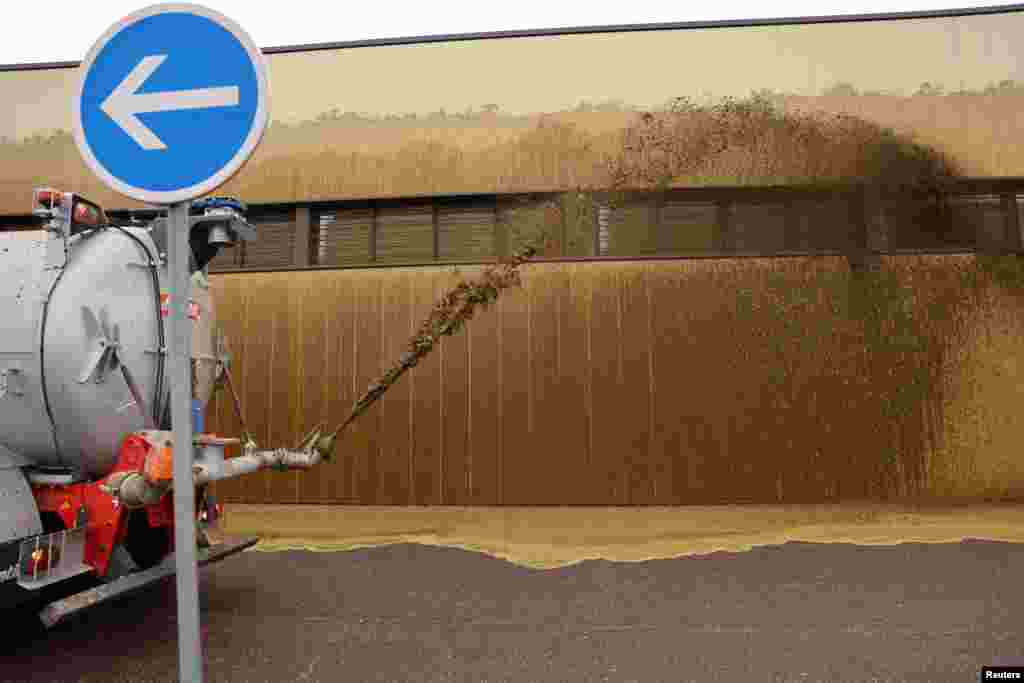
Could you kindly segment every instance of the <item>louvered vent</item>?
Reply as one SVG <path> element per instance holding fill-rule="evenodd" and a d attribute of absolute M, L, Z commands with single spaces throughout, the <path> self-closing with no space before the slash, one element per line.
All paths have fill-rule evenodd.
<path fill-rule="evenodd" d="M 707 202 L 691 202 L 667 201 L 661 208 L 660 221 L 655 235 L 658 253 L 668 255 L 674 254 L 712 251 L 715 247 L 715 236 L 717 229 L 717 215 L 715 203 Z"/>
<path fill-rule="evenodd" d="M 785 250 L 802 252 L 825 251 L 839 251 L 849 247 L 854 230 L 849 202 L 841 199 L 799 199 L 793 201 L 789 226 L 783 244 Z"/>
<path fill-rule="evenodd" d="M 646 256 L 657 254 L 657 250 L 653 231 L 651 206 L 646 203 L 618 205 L 611 212 L 608 222 L 608 245 L 604 255 L 624 257 L 633 255 Z"/>
<path fill-rule="evenodd" d="M 293 261 L 294 245 L 296 228 L 292 211 L 249 216 L 249 221 L 257 231 L 257 239 L 251 242 L 243 243 L 245 266 L 251 268 L 260 268 L 283 267 L 291 265 Z"/>
<path fill-rule="evenodd" d="M 438 208 L 439 258 L 446 261 L 461 260 L 492 260 L 496 254 L 495 233 L 496 216 L 493 202 L 480 202 L 462 206 L 442 206 Z"/>
<path fill-rule="evenodd" d="M 994 195 L 951 198 L 949 202 L 949 216 L 951 225 L 945 232 L 931 237 L 948 247 L 969 247 L 991 248 L 1002 243 L 1006 234 L 1006 221 L 1000 197 Z"/>
<path fill-rule="evenodd" d="M 383 264 L 416 263 L 430 262 L 434 258 L 433 211 L 430 205 L 415 206 L 400 207 L 400 208 L 383 207 L 378 209 L 376 234 L 377 238 L 375 262 Z"/>
<path fill-rule="evenodd" d="M 316 223 L 318 232 L 316 263 L 320 265 L 362 265 L 370 262 L 370 239 L 374 218 L 373 208 L 353 208 L 320 212 Z"/>
<path fill-rule="evenodd" d="M 861 195 L 847 193 L 715 188 L 693 192 L 664 192 L 653 198 L 640 193 L 589 214 L 566 209 L 564 223 L 551 225 L 544 211 L 554 195 L 535 193 L 499 196 L 375 199 L 339 202 L 331 209 L 310 208 L 312 266 L 414 265 L 441 262 L 484 262 L 510 254 L 545 227 L 554 228 L 552 247 L 541 254 L 548 257 L 597 255 L 621 258 L 660 256 L 849 252 L 863 249 L 887 251 L 1019 249 L 1021 237 L 1007 232 L 1024 229 L 1021 211 L 1022 198 L 991 193 L 1003 191 L 968 187 L 939 196 L 920 193 Z M 287 268 L 306 265 L 306 258 L 295 252 L 297 229 L 296 214 L 305 220 L 306 207 L 253 206 L 249 219 L 259 233 L 256 240 L 223 250 L 211 264 L 211 271 Z"/>
<path fill-rule="evenodd" d="M 543 207 L 540 201 L 524 199 L 507 199 L 500 202 L 498 210 L 498 225 L 502 243 L 496 245 L 496 252 L 503 250 L 509 255 L 537 235 L 538 231 L 544 224 L 544 214 Z"/>

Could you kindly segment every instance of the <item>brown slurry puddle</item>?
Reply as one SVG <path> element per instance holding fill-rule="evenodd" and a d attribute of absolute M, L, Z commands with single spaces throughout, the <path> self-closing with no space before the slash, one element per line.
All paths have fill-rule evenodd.
<path fill-rule="evenodd" d="M 626 508 L 576 507 L 522 508 L 389 507 L 293 505 L 228 505 L 225 532 L 235 535 L 259 536 L 262 540 L 252 551 L 301 549 L 326 552 L 400 543 L 410 543 L 454 547 L 487 554 L 533 568 L 561 567 L 589 559 L 636 561 L 704 554 L 717 551 L 744 552 L 758 546 L 782 544 L 791 541 L 869 545 L 892 545 L 902 543 L 956 543 L 968 538 L 1024 543 L 1024 504 L 916 507 L 877 504 L 760 506 L 705 506 Z"/>

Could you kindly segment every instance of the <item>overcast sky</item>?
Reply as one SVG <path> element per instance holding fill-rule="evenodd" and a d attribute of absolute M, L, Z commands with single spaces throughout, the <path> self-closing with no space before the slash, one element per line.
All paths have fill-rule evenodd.
<path fill-rule="evenodd" d="M 677 0 L 648 0 L 642 3 L 600 3 L 593 0 L 520 0 L 510 3 L 451 0 L 355 3 L 296 0 L 277 2 L 250 0 L 207 0 L 201 3 L 236 20 L 261 47 L 327 42 L 473 32 L 615 24 L 811 16 L 978 7 L 1009 4 L 966 0 L 779 0 L 769 3 L 746 0 L 718 0 L 714 4 L 688 3 Z M 9 1 L 4 3 L 0 48 L 0 64 L 11 64 L 82 60 L 94 41 L 112 24 L 127 14 L 154 3 L 135 0 L 53 0 L 42 3 Z"/>

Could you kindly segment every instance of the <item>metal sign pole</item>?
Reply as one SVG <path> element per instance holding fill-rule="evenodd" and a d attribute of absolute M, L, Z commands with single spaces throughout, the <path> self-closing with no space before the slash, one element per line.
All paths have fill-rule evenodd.
<path fill-rule="evenodd" d="M 80 79 L 72 104 L 73 137 L 85 163 L 106 186 L 133 200 L 169 207 L 167 239 L 170 310 L 167 376 L 171 390 L 174 526 L 180 680 L 201 683 L 203 663 L 200 641 L 195 495 L 192 470 L 194 455 L 192 418 L 191 327 L 186 311 L 190 294 L 189 267 L 189 202 L 225 184 L 248 160 L 262 139 L 269 117 L 269 90 L 267 66 L 261 49 L 237 23 L 214 10 L 191 3 L 161 2 L 133 13 L 114 23 L 94 44 L 82 62 Z M 197 36 L 194 40 L 181 41 L 182 34 Z M 188 110 L 189 116 L 172 115 Z M 158 81 L 149 80 L 159 70 Z"/>
<path fill-rule="evenodd" d="M 195 518 L 195 496 L 192 471 L 194 452 L 191 418 L 190 325 L 185 313 L 189 296 L 189 204 L 184 201 L 169 206 L 168 227 L 168 272 L 170 283 L 170 320 L 168 377 L 171 388 L 171 413 L 173 444 L 173 487 L 177 610 L 179 642 L 179 681 L 202 683 L 202 654 L 199 636 L 198 577 Z"/>

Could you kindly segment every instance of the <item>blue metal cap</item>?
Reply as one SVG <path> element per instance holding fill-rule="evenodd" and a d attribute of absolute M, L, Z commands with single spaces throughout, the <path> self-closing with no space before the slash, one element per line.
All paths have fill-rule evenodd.
<path fill-rule="evenodd" d="M 217 208 L 227 208 L 232 209 L 243 215 L 247 212 L 247 205 L 242 201 L 232 197 L 209 197 L 203 199 L 195 200 L 191 203 L 190 210 L 190 214 L 194 215 L 203 213 L 204 211 Z"/>

